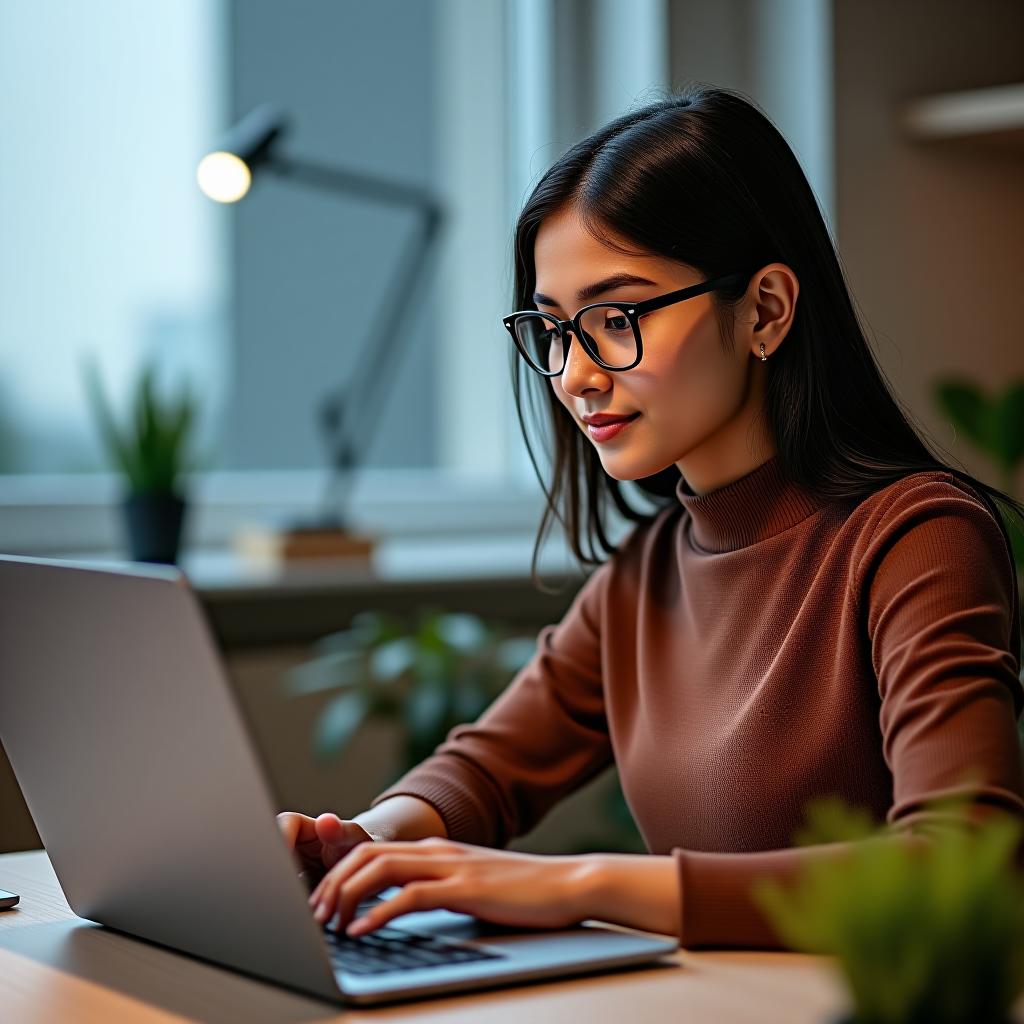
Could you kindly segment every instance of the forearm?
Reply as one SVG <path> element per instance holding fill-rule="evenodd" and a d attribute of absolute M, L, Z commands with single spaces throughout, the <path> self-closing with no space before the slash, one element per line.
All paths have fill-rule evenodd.
<path fill-rule="evenodd" d="M 680 932 L 681 896 L 678 868 L 672 856 L 597 853 L 584 855 L 584 859 L 591 859 L 593 863 L 584 903 L 585 916 L 646 931 L 678 936 Z"/>
<path fill-rule="evenodd" d="M 386 841 L 410 841 L 435 836 L 447 838 L 447 831 L 442 818 L 430 804 L 412 795 L 403 794 L 390 797 L 374 807 L 356 815 L 351 819 L 377 838 Z"/>

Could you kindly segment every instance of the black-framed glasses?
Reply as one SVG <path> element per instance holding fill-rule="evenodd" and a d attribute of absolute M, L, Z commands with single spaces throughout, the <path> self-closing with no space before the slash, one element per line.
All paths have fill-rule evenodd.
<path fill-rule="evenodd" d="M 629 370 L 640 363 L 643 353 L 639 318 L 651 312 L 721 287 L 739 283 L 750 275 L 742 272 L 735 272 L 639 302 L 606 302 L 590 304 L 582 308 L 568 321 L 537 311 L 519 311 L 503 316 L 503 322 L 520 353 L 533 370 L 548 378 L 560 375 L 565 367 L 571 335 L 576 337 L 593 360 L 606 369 L 614 371 Z"/>

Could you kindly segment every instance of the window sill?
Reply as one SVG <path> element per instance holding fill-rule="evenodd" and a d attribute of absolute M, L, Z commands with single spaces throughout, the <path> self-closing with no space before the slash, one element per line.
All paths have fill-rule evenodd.
<path fill-rule="evenodd" d="M 362 470 L 356 479 L 349 508 L 352 529 L 382 538 L 512 534 L 535 534 L 543 513 L 544 499 L 540 487 L 515 480 L 473 478 L 439 470 Z M 115 551 L 123 548 L 123 530 L 118 507 L 123 485 L 121 476 L 111 473 L 0 475 L 0 550 L 41 555 L 55 551 Z M 282 470 L 278 471 L 217 471 L 183 478 L 191 501 L 184 528 L 184 548 L 210 549 L 229 548 L 240 525 L 292 518 L 307 520 L 321 507 L 328 476 L 323 470 Z"/>
<path fill-rule="evenodd" d="M 311 594 L 344 591 L 393 589 L 413 585 L 520 582 L 529 579 L 534 540 L 531 534 L 494 534 L 473 537 L 391 538 L 381 540 L 369 558 L 305 558 L 280 561 L 243 556 L 231 549 L 184 549 L 177 563 L 195 590 L 211 600 Z M 564 544 L 546 543 L 538 558 L 538 573 L 545 579 L 580 578 L 584 575 Z M 124 551 L 60 550 L 44 556 L 105 566 L 131 566 Z"/>

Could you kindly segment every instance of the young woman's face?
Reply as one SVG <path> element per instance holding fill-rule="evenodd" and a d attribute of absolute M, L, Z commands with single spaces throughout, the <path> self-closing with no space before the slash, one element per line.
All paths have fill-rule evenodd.
<path fill-rule="evenodd" d="M 573 336 L 563 374 L 549 379 L 555 394 L 597 450 L 605 470 L 618 481 L 649 476 L 675 463 L 692 488 L 702 494 L 744 474 L 775 452 L 774 444 L 753 422 L 763 403 L 765 364 L 759 360 L 759 342 L 764 341 L 769 357 L 781 338 L 778 329 L 753 332 L 758 320 L 758 302 L 741 302 L 737 315 L 735 351 L 723 350 L 709 292 L 642 316 L 643 359 L 635 368 L 617 373 L 597 365 Z M 539 227 L 535 242 L 537 309 L 568 320 L 581 306 L 606 299 L 636 302 L 701 282 L 704 276 L 682 264 L 655 256 L 625 256 L 593 238 L 571 210 L 549 216 Z M 594 413 L 621 415 L 640 414 L 626 427 L 603 441 L 589 429 L 582 417 Z M 613 286 L 582 303 L 577 293 L 586 286 L 624 273 L 644 280 Z M 767 268 L 752 276 L 747 295 L 757 300 L 760 280 L 763 296 Z M 796 286 L 790 270 L 779 264 L 788 276 Z"/>

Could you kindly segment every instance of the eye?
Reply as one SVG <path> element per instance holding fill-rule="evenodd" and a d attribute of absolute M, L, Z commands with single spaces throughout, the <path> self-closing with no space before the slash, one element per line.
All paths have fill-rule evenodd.
<path fill-rule="evenodd" d="M 631 326 L 627 317 L 623 314 L 612 314 L 606 317 L 604 325 L 605 330 L 616 331 L 627 331 L 631 330 Z"/>

